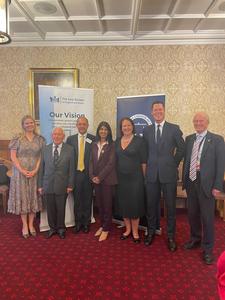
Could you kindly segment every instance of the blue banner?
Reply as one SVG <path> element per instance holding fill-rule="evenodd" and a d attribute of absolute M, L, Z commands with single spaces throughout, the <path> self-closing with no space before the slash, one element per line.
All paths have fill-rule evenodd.
<path fill-rule="evenodd" d="M 152 103 L 156 101 L 160 101 L 164 103 L 165 105 L 165 96 L 164 94 L 160 94 L 158 95 L 146 95 L 132 96 L 118 97 L 117 100 L 117 136 L 121 135 L 120 134 L 119 124 L 121 119 L 125 117 L 128 117 L 132 119 L 135 125 L 136 134 L 143 136 L 142 135 L 143 129 L 154 121 L 152 116 L 151 113 L 151 109 Z"/>

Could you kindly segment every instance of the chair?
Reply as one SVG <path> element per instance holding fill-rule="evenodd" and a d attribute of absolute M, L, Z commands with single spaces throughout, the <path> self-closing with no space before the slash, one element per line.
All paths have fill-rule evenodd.
<path fill-rule="evenodd" d="M 182 185 L 182 177 L 183 163 L 183 159 L 180 163 L 178 170 L 178 175 L 177 190 L 177 194 L 176 198 L 179 199 L 183 199 L 185 203 L 185 208 L 187 208 L 187 197 L 186 190 L 183 190 L 182 187 L 183 183 Z"/>
<path fill-rule="evenodd" d="M 0 193 L 2 200 L 3 211 L 5 215 L 7 212 L 7 207 L 9 188 L 9 178 L 7 174 L 10 166 L 12 165 L 11 162 L 7 161 L 3 159 L 0 159 Z"/>
<path fill-rule="evenodd" d="M 222 214 L 219 215 L 223 218 L 223 221 L 225 221 L 225 193 L 221 192 L 215 197 L 215 201 L 216 199 L 219 203 L 217 204 L 220 204 L 221 202 L 222 206 Z M 221 211 L 220 208 L 219 211 Z"/>
<path fill-rule="evenodd" d="M 6 185 L 0 185 L 0 194 L 2 197 L 2 201 L 3 211 L 5 215 L 7 212 L 8 199 L 9 187 Z"/>

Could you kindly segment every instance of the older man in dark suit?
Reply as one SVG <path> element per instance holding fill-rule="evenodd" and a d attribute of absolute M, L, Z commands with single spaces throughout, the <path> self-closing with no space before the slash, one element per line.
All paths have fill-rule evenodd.
<path fill-rule="evenodd" d="M 91 183 L 89 177 L 89 165 L 91 146 L 94 136 L 86 132 L 89 125 L 86 117 L 82 116 L 77 119 L 76 126 L 78 130 L 78 133 L 67 138 L 67 144 L 71 145 L 74 148 L 75 162 L 74 166 L 75 170 L 75 179 L 74 200 L 74 211 L 75 221 L 74 234 L 78 233 L 82 229 L 84 233 L 88 233 L 91 220 L 92 191 Z"/>
<path fill-rule="evenodd" d="M 167 212 L 167 224 L 168 246 L 169 250 L 173 252 L 178 248 L 175 241 L 176 217 L 176 196 L 177 180 L 178 174 L 177 169 L 184 154 L 184 141 L 182 137 L 182 133 L 179 126 L 165 121 L 165 110 L 164 103 L 160 102 L 154 102 L 152 105 L 152 112 L 155 122 L 151 125 L 146 127 L 144 130 L 143 136 L 148 148 L 148 157 L 146 177 L 147 197 L 147 212 L 148 234 L 145 240 L 145 245 L 147 246 L 151 244 L 154 238 L 156 229 L 157 211 L 158 206 L 161 196 L 161 192 L 162 190 L 166 204 Z"/>
<path fill-rule="evenodd" d="M 65 212 L 66 200 L 68 193 L 72 192 L 74 185 L 74 159 L 73 148 L 63 142 L 65 136 L 62 128 L 55 128 L 52 133 L 52 137 L 53 143 L 48 145 L 43 149 L 39 172 L 38 181 L 38 189 L 40 193 L 45 195 L 47 207 L 47 211 L 48 221 L 50 229 L 48 233 L 47 238 L 51 238 L 54 234 L 58 233 L 60 238 L 63 239 L 65 238 Z"/>
<path fill-rule="evenodd" d="M 209 118 L 207 114 L 203 112 L 197 112 L 193 118 L 193 122 L 196 133 L 187 136 L 185 141 L 186 145 L 185 157 L 183 169 L 183 185 L 187 192 L 188 202 L 188 213 L 190 228 L 190 240 L 184 246 L 185 249 L 194 249 L 202 244 L 203 252 L 203 259 L 206 264 L 212 264 L 213 260 L 213 256 L 212 252 L 214 243 L 214 225 L 215 203 L 214 198 L 219 192 L 223 190 L 224 171 L 225 161 L 225 147 L 223 137 L 212 133 L 207 130 L 209 122 Z"/>

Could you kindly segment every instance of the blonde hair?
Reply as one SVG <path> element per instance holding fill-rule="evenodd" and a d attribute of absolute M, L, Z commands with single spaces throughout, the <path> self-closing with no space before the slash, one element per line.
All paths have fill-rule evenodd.
<path fill-rule="evenodd" d="M 23 130 L 23 131 L 21 135 L 24 136 L 25 136 L 24 123 L 27 119 L 31 119 L 34 123 L 35 126 L 34 129 L 33 133 L 36 135 L 39 135 L 36 128 L 36 123 L 34 119 L 31 115 L 25 115 L 21 120 L 21 126 Z"/>

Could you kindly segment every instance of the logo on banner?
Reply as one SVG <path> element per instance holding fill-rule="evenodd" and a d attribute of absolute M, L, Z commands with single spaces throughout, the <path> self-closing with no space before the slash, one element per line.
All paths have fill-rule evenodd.
<path fill-rule="evenodd" d="M 83 104 L 85 100 L 83 98 L 69 97 L 61 96 L 57 96 L 53 95 L 55 96 L 49 96 L 50 102 L 55 103 L 61 103 L 72 104 L 76 103 L 79 104 Z"/>
<path fill-rule="evenodd" d="M 50 96 L 50 102 L 57 103 L 59 103 L 59 99 L 60 101 L 59 97 L 53 96 L 54 97 Z"/>
<path fill-rule="evenodd" d="M 133 120 L 135 127 L 135 129 L 137 134 L 142 136 L 143 134 L 142 135 L 143 129 L 147 126 L 152 124 L 152 123 L 150 119 L 150 118 L 143 114 L 136 114 L 129 117 Z"/>

